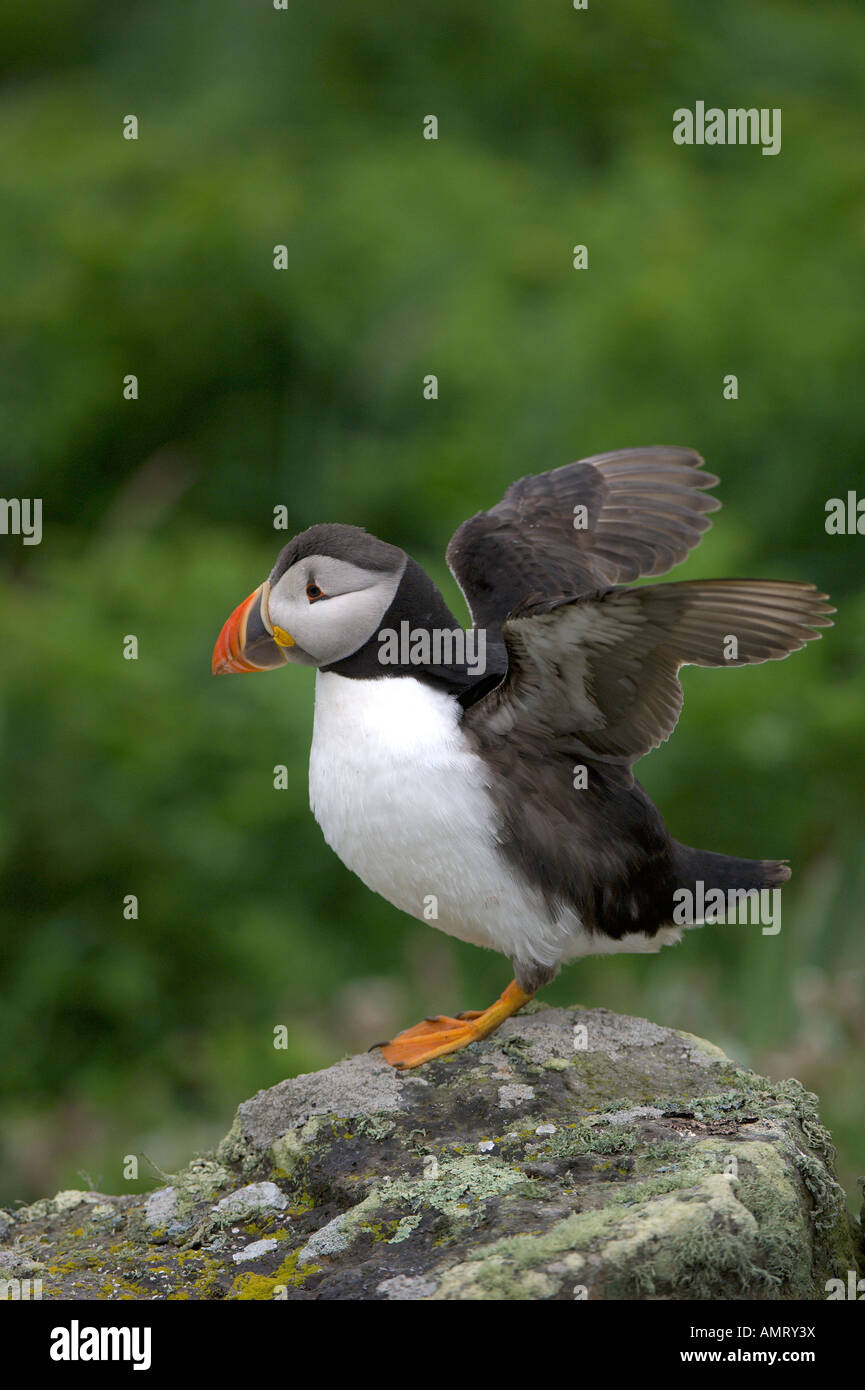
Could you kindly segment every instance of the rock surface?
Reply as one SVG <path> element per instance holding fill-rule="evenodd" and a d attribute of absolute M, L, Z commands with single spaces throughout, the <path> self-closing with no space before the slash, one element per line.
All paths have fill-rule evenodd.
<path fill-rule="evenodd" d="M 375 1051 L 350 1058 L 320 1073 L 289 1079 L 244 1103 L 215 1155 L 199 1158 L 153 1194 L 119 1197 L 71 1191 L 0 1216 L 0 1280 L 40 1280 L 43 1299 L 329 1299 L 334 1300 L 825 1299 L 825 1283 L 855 1268 L 851 1229 L 815 1098 L 792 1079 L 778 1084 L 740 1068 L 708 1042 L 640 1020 L 598 1010 L 531 1008 L 486 1041 L 410 1073 L 396 1074 Z"/>

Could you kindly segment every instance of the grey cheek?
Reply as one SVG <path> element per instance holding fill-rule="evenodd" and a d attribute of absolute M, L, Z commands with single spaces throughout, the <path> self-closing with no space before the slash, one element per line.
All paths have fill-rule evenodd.
<path fill-rule="evenodd" d="M 296 644 L 295 646 L 287 650 L 287 656 L 288 662 L 305 666 L 317 666 L 322 664 L 326 664 L 303 649 L 303 648 Z"/>

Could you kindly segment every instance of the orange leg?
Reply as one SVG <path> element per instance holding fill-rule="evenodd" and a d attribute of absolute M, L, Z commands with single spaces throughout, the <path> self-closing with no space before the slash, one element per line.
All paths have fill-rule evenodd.
<path fill-rule="evenodd" d="M 531 1000 L 533 994 L 524 993 L 513 980 L 495 1004 L 483 1011 L 469 1011 L 453 1017 L 441 1016 L 430 1018 L 401 1033 L 389 1043 L 381 1045 L 382 1055 L 388 1063 L 399 1069 L 413 1068 L 444 1054 L 457 1051 L 495 1032 L 503 1022 Z"/>

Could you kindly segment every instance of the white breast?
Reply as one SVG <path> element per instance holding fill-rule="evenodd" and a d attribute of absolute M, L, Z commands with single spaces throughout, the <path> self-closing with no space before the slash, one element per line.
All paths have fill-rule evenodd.
<path fill-rule="evenodd" d="M 586 932 L 574 910 L 563 906 L 553 921 L 541 894 L 514 873 L 496 848 L 496 819 L 483 760 L 469 749 L 460 729 L 458 701 L 411 677 L 354 680 L 319 671 L 309 772 L 310 805 L 329 845 L 362 882 L 403 911 L 465 941 L 500 951 L 513 959 L 553 966 L 591 953 L 657 951 L 660 946 L 679 939 L 681 928 L 664 928 L 652 939 L 636 932 L 616 941 Z"/>
<path fill-rule="evenodd" d="M 413 677 L 384 677 L 378 680 L 353 680 L 320 671 L 317 677 L 314 730 L 310 761 L 310 804 L 327 842 L 365 884 L 402 910 L 460 939 L 549 965 L 561 959 L 570 932 L 564 922 L 552 923 L 538 893 L 516 880 L 495 846 L 495 813 L 487 791 L 484 761 L 467 748 L 459 724 L 459 703 Z"/>

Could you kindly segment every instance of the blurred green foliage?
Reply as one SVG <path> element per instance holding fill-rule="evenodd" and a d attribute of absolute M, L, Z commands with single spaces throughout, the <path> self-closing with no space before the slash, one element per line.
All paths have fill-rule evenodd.
<path fill-rule="evenodd" d="M 143 1150 L 166 1168 L 226 1131 L 236 1101 L 288 1074 L 324 1065 L 431 1011 L 485 1005 L 509 978 L 506 961 L 445 939 L 373 897 L 327 850 L 305 804 L 312 705 L 311 673 L 211 682 L 209 653 L 224 616 L 266 575 L 285 536 L 272 530 L 273 506 L 287 504 L 295 530 L 324 519 L 356 523 L 412 551 L 464 612 L 441 556 L 452 529 L 518 477 L 603 449 L 655 443 L 695 445 L 721 475 L 725 511 L 680 576 L 746 574 L 815 580 L 839 605 L 836 629 L 787 663 L 729 673 L 687 671 L 685 713 L 673 741 L 639 769 L 679 839 L 734 854 L 790 857 L 795 869 L 778 938 L 748 927 L 707 928 L 656 958 L 593 959 L 570 968 L 544 996 L 634 1012 L 711 1037 L 744 1062 L 819 1090 L 849 1187 L 863 1168 L 863 666 L 865 623 L 862 538 L 825 535 L 825 499 L 863 485 L 863 241 L 861 9 L 855 3 L 592 4 L 586 13 L 520 0 L 270 6 L 242 0 L 55 1 L 50 10 L 8 0 L 0 13 L 0 420 L 4 495 L 44 498 L 42 546 L 1 536 L 5 803 L 0 824 L 3 893 L 2 1198 L 32 1197 L 83 1181 L 122 1191 L 122 1156 Z M 710 104 L 783 108 L 783 151 L 673 146 L 672 111 L 699 98 Z M 722 377 L 739 374 L 740 400 L 723 400 Z M 120 138 L 125 114 L 139 116 L 138 142 Z M 574 244 L 589 246 L 589 270 L 571 269 Z M 439 141 L 421 139 L 425 114 L 439 116 Z M 122 399 L 125 374 L 139 375 L 140 400 Z M 290 790 L 272 790 L 276 763 L 288 764 Z M 422 378 L 438 375 L 440 400 L 422 399 Z M 139 660 L 122 660 L 125 634 L 139 636 Z M 272 268 L 277 243 L 289 247 L 289 270 Z M 139 896 L 138 920 L 122 916 L 128 893 Z M 288 1050 L 273 1049 L 276 1025 L 288 1027 Z"/>

